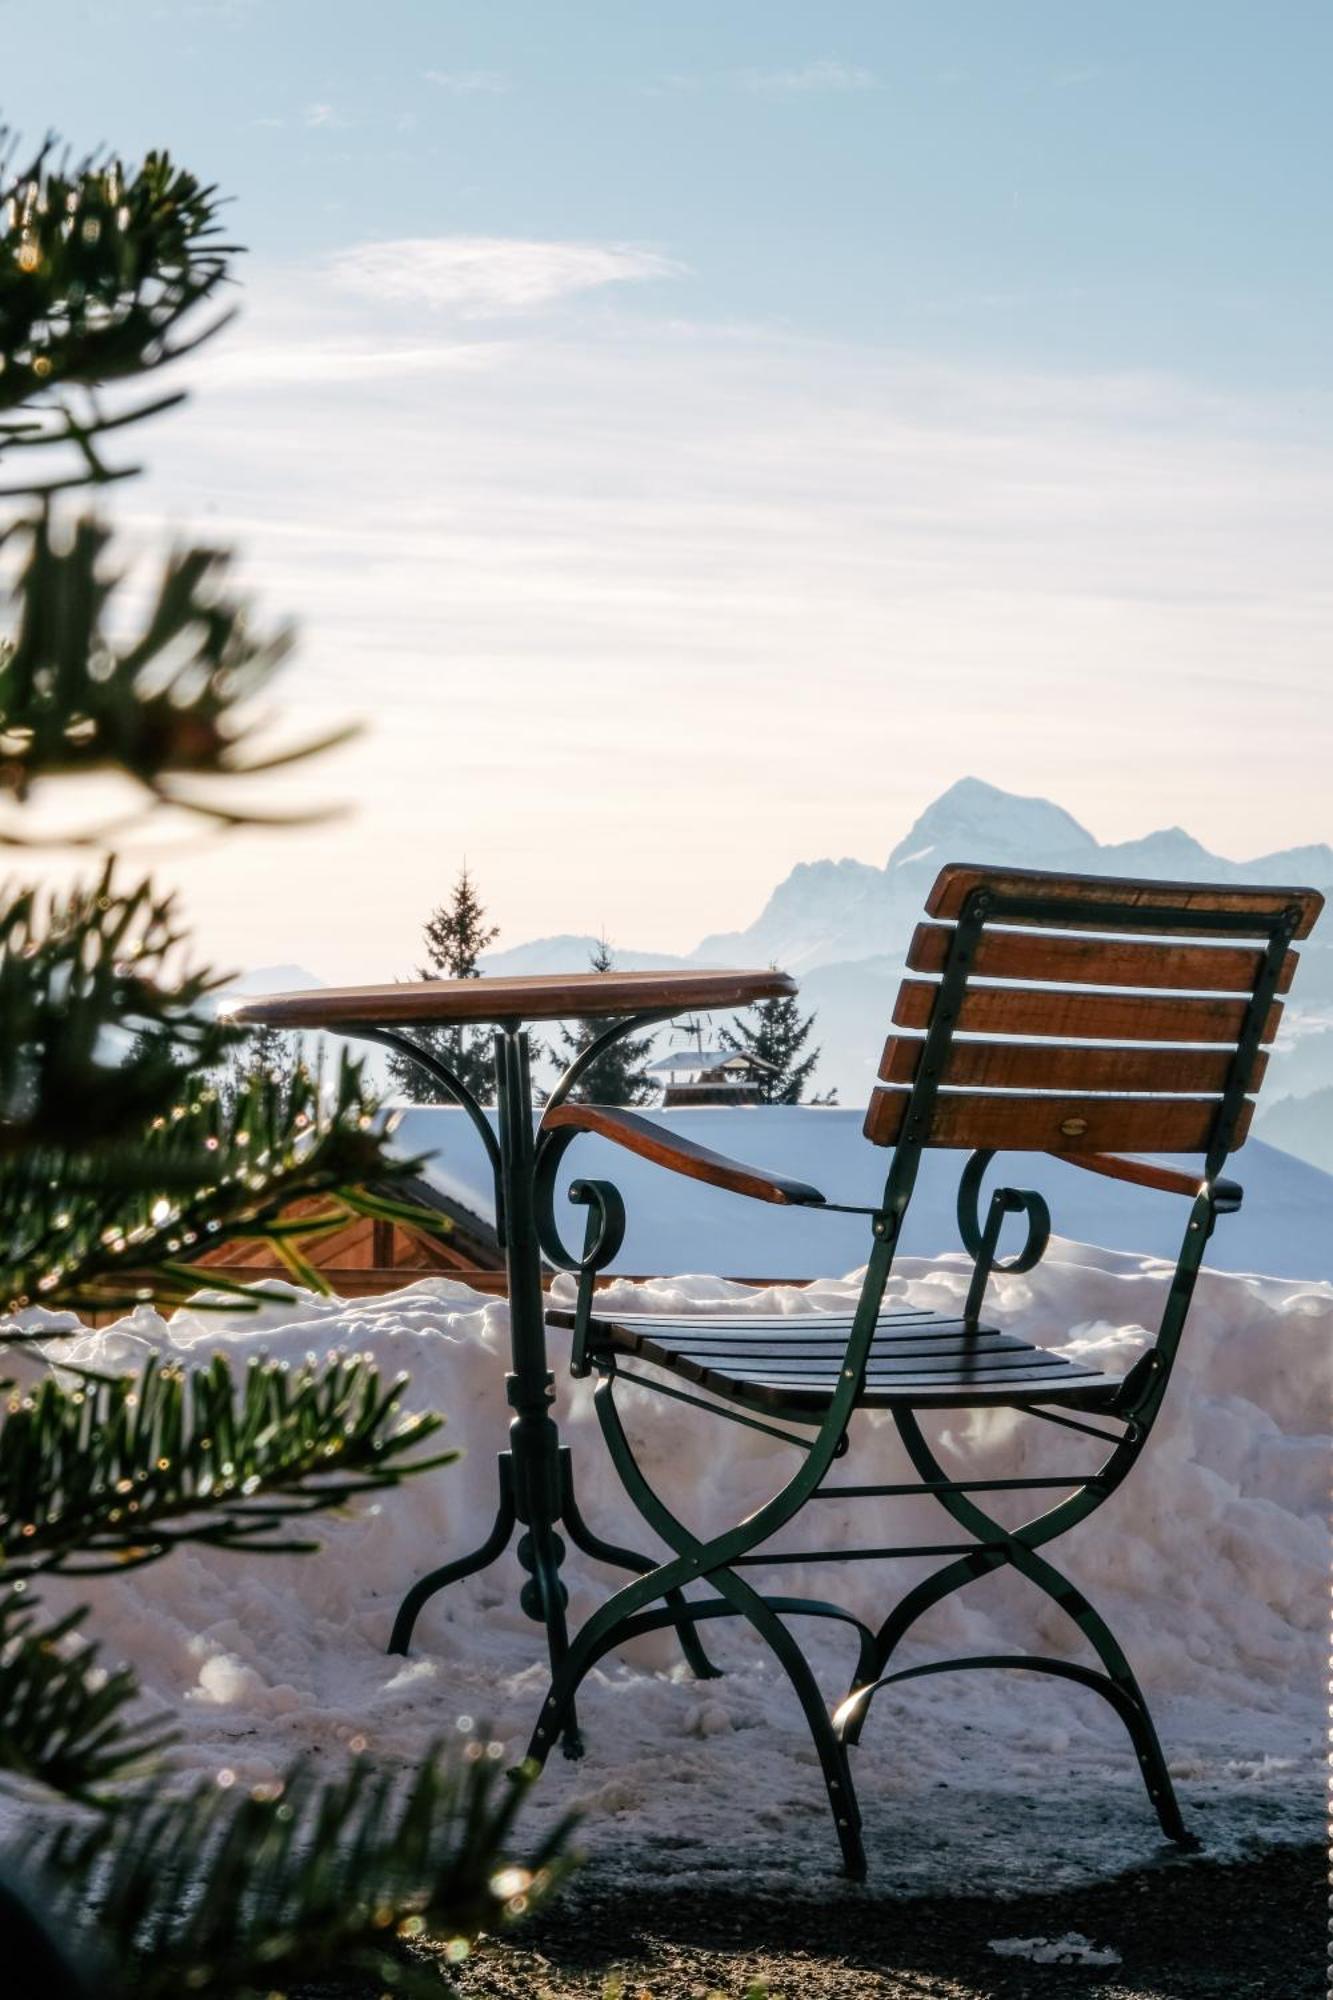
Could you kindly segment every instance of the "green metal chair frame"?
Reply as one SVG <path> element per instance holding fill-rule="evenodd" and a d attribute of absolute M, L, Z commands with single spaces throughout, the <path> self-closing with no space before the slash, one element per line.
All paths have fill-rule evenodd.
<path fill-rule="evenodd" d="M 1164 1835 L 1191 1846 L 1144 1693 L 1106 1621 L 1041 1551 L 1104 1504 L 1140 1457 L 1162 1405 L 1207 1242 L 1218 1217 L 1240 1207 L 1241 1189 L 1220 1177 L 1228 1153 L 1243 1142 L 1296 957 L 1323 904 L 1318 892 L 1088 878 L 950 864 L 937 879 L 906 958 L 909 970 L 896 1002 L 891 1032 L 866 1120 L 866 1136 L 894 1148 L 881 1202 L 867 1210 L 871 1249 L 852 1315 L 597 1315 L 594 1282 L 624 1241 L 624 1202 L 610 1181 L 574 1181 L 568 1196 L 589 1210 L 582 1254 L 566 1249 L 553 1214 L 558 1164 L 580 1132 L 595 1131 L 674 1170 L 770 1201 L 833 1209 L 817 1190 L 710 1154 L 626 1111 L 565 1104 L 549 1118 L 538 1182 L 538 1227 L 548 1259 L 579 1275 L 574 1307 L 547 1316 L 573 1328 L 572 1372 L 599 1376 L 594 1403 L 611 1457 L 632 1502 L 672 1555 L 613 1594 L 574 1636 L 540 1713 L 528 1755 L 543 1764 L 590 1667 L 610 1650 L 643 1633 L 739 1615 L 769 1644 L 797 1693 L 819 1758 L 846 1874 L 861 1880 L 867 1866 L 849 1755 L 879 1688 L 955 1669 L 1019 1668 L 1060 1677 L 1098 1692 L 1123 1720 Z M 982 1306 L 991 1273 L 1031 1270 L 1050 1238 L 1048 1205 L 1035 1191 L 999 1186 L 980 1220 L 982 1180 L 996 1151 L 1041 1150 L 1102 1174 L 1189 1198 L 1182 1244 L 1155 1342 L 1123 1376 L 1104 1375 L 983 1325 Z M 638 1465 L 614 1398 L 624 1380 L 781 1439 L 800 1453 L 798 1469 L 769 1501 L 728 1531 L 700 1538 L 675 1515 Z M 890 1670 L 900 1644 L 924 1613 L 971 1582 L 1008 1566 L 1057 1604 L 1089 1643 L 1096 1666 L 1026 1653 L 964 1656 Z M 968 1149 L 957 1212 L 974 1273 L 962 1318 L 883 1310 L 884 1294 L 925 1146 Z M 1095 1473 L 988 1479 L 950 1477 L 921 1427 L 925 1411 L 1003 1406 L 1109 1446 Z M 767 1546 L 809 1501 L 931 1493 L 967 1541 L 794 1552 Z M 757 1564 L 944 1557 L 873 1629 L 833 1602 L 759 1593 L 741 1572 Z M 912 1483 L 824 1483 L 850 1447 L 850 1418 L 861 1407 L 888 1407 L 917 1480 Z M 831 1715 L 787 1617 L 834 1618 L 855 1630 L 859 1653 L 850 1692 Z M 1054 1505 L 1007 1529 L 976 1495 L 1063 1491 Z M 1000 1234 L 1009 1215 L 1025 1216 L 1028 1237 L 1018 1255 L 999 1258 Z M 1202 1172 L 1187 1173 L 1126 1154 L 1201 1153 Z M 646 1377 L 624 1365 L 637 1356 L 660 1372 Z M 694 1583 L 715 1594 L 686 1601 Z"/>

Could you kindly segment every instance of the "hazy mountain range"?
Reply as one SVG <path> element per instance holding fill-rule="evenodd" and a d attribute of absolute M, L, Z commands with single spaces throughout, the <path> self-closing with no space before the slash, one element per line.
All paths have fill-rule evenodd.
<path fill-rule="evenodd" d="M 685 957 L 654 951 L 638 941 L 613 940 L 617 964 L 625 969 L 714 964 L 781 965 L 799 978 L 803 1002 L 818 1013 L 816 1035 L 822 1049 L 818 1088 L 836 1087 L 843 1104 L 864 1102 L 875 1074 L 908 939 L 938 868 L 948 860 L 970 860 L 1088 873 L 1316 886 L 1333 897 L 1333 848 L 1326 844 L 1283 850 L 1238 863 L 1215 855 L 1181 828 L 1164 829 L 1128 842 L 1102 844 L 1063 807 L 1044 799 L 1016 796 L 970 776 L 957 782 L 925 810 L 881 866 L 850 859 L 801 862 L 777 885 L 755 920 L 743 929 L 707 936 Z M 1285 1030 L 1265 1091 L 1265 1113 L 1275 1119 L 1279 1098 L 1310 1097 L 1333 1086 L 1333 917 L 1306 945 Z M 488 955 L 482 963 L 489 974 L 585 970 L 597 938 L 567 934 L 535 939 Z M 1310 1134 L 1319 1139 L 1327 1099 L 1297 1115 L 1289 1104 L 1272 1141 L 1312 1158 Z M 275 990 L 282 981 L 257 971 L 245 983 L 248 990 Z M 287 967 L 291 987 L 312 983 L 309 975 Z"/>

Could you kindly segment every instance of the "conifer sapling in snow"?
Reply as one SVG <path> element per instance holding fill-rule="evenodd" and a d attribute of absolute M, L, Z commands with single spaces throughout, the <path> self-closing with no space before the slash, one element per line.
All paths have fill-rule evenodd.
<path fill-rule="evenodd" d="M 423 980 L 480 978 L 479 957 L 499 935 L 498 926 L 490 925 L 464 862 L 449 901 L 435 908 L 423 930 L 427 962 L 416 974 Z M 415 1039 L 443 1062 L 478 1101 L 487 1102 L 494 1092 L 492 1031 L 459 1025 L 413 1030 Z M 435 1102 L 440 1089 L 413 1061 L 391 1052 L 389 1066 L 395 1087 L 413 1102 Z"/>
<path fill-rule="evenodd" d="M 656 1038 L 650 1035 L 617 1040 L 592 1062 L 570 1094 L 574 1101 L 623 1107 L 647 1104 L 656 1096 L 657 1086 L 645 1068 Z M 560 1028 L 561 1047 L 552 1054 L 563 1069 L 616 1023 L 604 1016 L 583 1018 Z M 603 937 L 590 955 L 591 970 L 602 975 L 614 969 L 614 956 L 607 940 Z"/>

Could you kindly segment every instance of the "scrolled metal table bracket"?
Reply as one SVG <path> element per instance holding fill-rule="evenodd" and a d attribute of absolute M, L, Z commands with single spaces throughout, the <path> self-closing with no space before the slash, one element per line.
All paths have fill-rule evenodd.
<path fill-rule="evenodd" d="M 971 1155 L 961 1175 L 957 1201 L 957 1220 L 964 1245 L 974 1261 L 974 1272 L 964 1309 L 964 1320 L 969 1329 L 977 1326 L 986 1287 L 992 1272 L 1020 1274 L 1036 1267 L 1048 1245 L 1052 1228 L 1048 1203 L 1038 1191 L 1001 1187 L 994 1189 L 984 1225 L 980 1223 L 979 1209 L 982 1184 L 995 1152 L 982 1148 Z M 1006 1214 L 1026 1214 L 1029 1234 L 1021 1251 L 1005 1260 L 995 1257 Z"/>
<path fill-rule="evenodd" d="M 373 1024 L 357 1022 L 348 1024 L 341 1032 L 358 1039 L 373 1041 L 408 1059 L 427 1074 L 467 1114 L 485 1149 L 494 1184 L 497 1240 L 502 1248 L 506 1239 L 503 1173 L 500 1146 L 486 1112 L 476 1097 L 442 1058 L 407 1034 Z"/>
<path fill-rule="evenodd" d="M 615 1021 L 600 1033 L 572 1059 L 546 1099 L 544 1110 L 551 1110 L 561 1105 L 594 1062 L 618 1041 L 647 1027 L 658 1025 L 674 1017 L 680 1010 L 676 1008 L 660 1008 L 643 1012 Z M 538 1144 L 551 1143 L 554 1134 L 539 1132 Z"/>

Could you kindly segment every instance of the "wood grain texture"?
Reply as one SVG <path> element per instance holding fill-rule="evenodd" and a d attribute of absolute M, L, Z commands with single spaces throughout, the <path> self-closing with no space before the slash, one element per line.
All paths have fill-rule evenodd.
<path fill-rule="evenodd" d="M 1236 1043 L 1247 1011 L 1245 1001 L 1200 997 L 1084 993 L 1057 989 L 965 988 L 954 1025 L 957 1032 L 997 1035 L 1045 1036 L 1064 1041 L 1080 1040 Z M 892 1019 L 895 1026 L 925 1029 L 932 1019 L 941 987 L 930 981 L 905 979 L 899 990 Z M 1273 1040 L 1282 1015 L 1282 1002 L 1272 1003 L 1261 1039 Z"/>
<path fill-rule="evenodd" d="M 937 1097 L 924 1142 L 931 1147 L 987 1148 L 998 1150 L 1036 1150 L 1053 1153 L 1205 1152 L 1211 1141 L 1219 1107 L 1216 1100 L 1185 1098 L 1138 1099 L 1088 1096 L 1010 1097 L 956 1093 Z M 882 1087 L 873 1093 L 864 1124 L 865 1136 L 880 1146 L 894 1143 L 902 1136 L 911 1092 Z M 1238 1147 L 1247 1135 L 1254 1104 L 1246 1099 L 1231 1145 Z"/>
<path fill-rule="evenodd" d="M 813 1186 L 737 1162 L 673 1133 L 632 1112 L 618 1108 L 566 1103 L 547 1113 L 542 1120 L 543 1129 L 574 1129 L 596 1134 L 664 1168 L 744 1196 L 777 1204 L 809 1206 L 823 1205 L 824 1195 Z"/>
<path fill-rule="evenodd" d="M 958 1087 L 1085 1092 L 1168 1093 L 1196 1096 L 1222 1093 L 1235 1055 L 1231 1048 L 1179 1049 L 1147 1044 L 1125 1047 L 1058 1044 L 954 1041 L 950 1046 L 940 1081 Z M 916 1080 L 925 1043 L 921 1036 L 893 1035 L 887 1039 L 878 1074 L 883 1082 L 907 1084 Z M 1270 1058 L 1259 1051 L 1246 1088 L 1257 1091 Z"/>
<path fill-rule="evenodd" d="M 1248 946 L 1170 943 L 1164 940 L 1130 939 L 1051 933 L 1035 928 L 1022 931 L 987 930 L 978 939 L 967 971 L 970 978 L 1096 986 L 1154 988 L 1246 994 L 1252 991 L 1264 961 L 1261 950 Z M 951 925 L 919 924 L 912 937 L 905 962 L 917 972 L 941 973 L 955 932 Z M 1287 952 L 1276 990 L 1288 990 L 1299 958 L 1296 952 Z"/>
<path fill-rule="evenodd" d="M 258 997 L 228 1010 L 232 1019 L 244 1024 L 335 1029 L 361 1023 L 380 1026 L 422 1026 L 445 1022 L 481 1024 L 510 1021 L 629 1016 L 647 1011 L 742 1007 L 757 999 L 795 994 L 797 984 L 782 971 L 704 970 L 498 977 L 440 981 L 410 981 L 386 985 L 320 989 Z"/>
<path fill-rule="evenodd" d="M 1206 919 L 1211 912 L 1261 917 L 1277 915 L 1291 905 L 1303 913 L 1293 935 L 1307 937 L 1323 906 L 1323 897 L 1316 889 L 1158 881 L 988 867 L 980 864 L 952 863 L 942 869 L 926 899 L 926 913 L 935 918 L 957 918 L 971 889 L 983 885 L 1000 895 L 1034 897 L 1060 902 L 1093 901 L 1135 911 L 1181 908 L 1197 918 L 1200 934 L 1207 934 Z M 1006 916 L 1004 922 L 1020 921 Z"/>
<path fill-rule="evenodd" d="M 1067 1162 L 1080 1168 L 1136 1185 L 1195 1199 L 1203 1189 L 1204 1183 L 1200 1176 L 1186 1173 L 1148 1161 L 1095 1154 L 1066 1156 Z"/>

